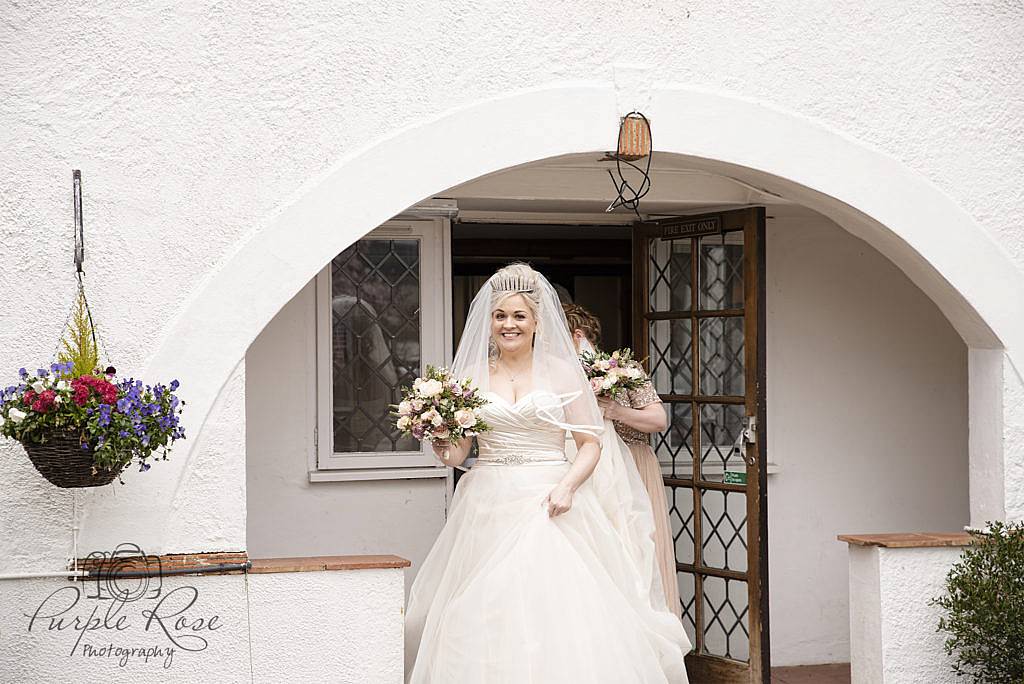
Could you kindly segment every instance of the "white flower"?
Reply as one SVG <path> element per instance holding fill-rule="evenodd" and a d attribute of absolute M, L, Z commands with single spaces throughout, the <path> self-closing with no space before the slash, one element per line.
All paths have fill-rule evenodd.
<path fill-rule="evenodd" d="M 421 397 L 428 398 L 438 395 L 443 391 L 443 384 L 437 380 L 427 380 L 420 383 L 416 390 Z"/>
<path fill-rule="evenodd" d="M 612 388 L 616 384 L 612 378 L 605 378 L 601 383 L 601 389 L 608 390 Z"/>
<path fill-rule="evenodd" d="M 0 427 L 2 427 L 5 422 L 5 419 L 1 413 L 0 415 Z"/>
<path fill-rule="evenodd" d="M 628 367 L 625 371 L 628 377 L 635 379 L 643 378 L 644 372 L 641 368 L 635 367 Z"/>
<path fill-rule="evenodd" d="M 405 416 L 410 415 L 413 411 L 413 406 L 411 402 L 407 401 L 402 401 L 399 405 L 398 410 L 400 415 Z"/>
<path fill-rule="evenodd" d="M 477 421 L 477 417 L 473 410 L 469 409 L 461 409 L 455 412 L 455 420 L 459 427 L 464 428 L 471 428 Z"/>
<path fill-rule="evenodd" d="M 609 360 L 603 360 L 594 365 L 599 369 L 606 371 L 610 369 L 611 365 Z"/>
<path fill-rule="evenodd" d="M 410 416 L 403 416 L 398 419 L 397 424 L 398 429 L 403 430 L 407 430 L 412 422 Z"/>
<path fill-rule="evenodd" d="M 31 384 L 32 389 L 37 393 L 43 392 L 45 388 L 45 383 L 41 380 L 37 380 Z"/>
<path fill-rule="evenodd" d="M 435 426 L 441 426 L 444 422 L 443 418 L 435 409 L 430 409 L 422 414 L 421 418 L 424 422 L 428 422 Z"/>
<path fill-rule="evenodd" d="M 7 416 L 15 423 L 20 423 L 27 417 L 27 413 L 17 408 L 11 408 Z"/>
<path fill-rule="evenodd" d="M 59 380 L 56 385 L 56 390 L 60 391 L 68 389 L 69 386 L 66 380 Z"/>
<path fill-rule="evenodd" d="M 55 405 L 61 403 L 62 399 L 60 395 L 58 394 L 59 395 L 55 395 L 53 400 Z"/>
<path fill-rule="evenodd" d="M 424 408 L 424 402 L 420 399 L 415 399 L 411 402 L 413 410 L 414 411 L 418 412 Z"/>

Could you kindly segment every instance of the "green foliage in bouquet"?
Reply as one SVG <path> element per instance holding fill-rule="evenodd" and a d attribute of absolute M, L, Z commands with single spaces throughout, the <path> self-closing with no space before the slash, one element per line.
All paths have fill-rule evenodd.
<path fill-rule="evenodd" d="M 956 675 L 967 677 L 977 684 L 1021 684 L 1024 680 L 1024 522 L 1009 523 L 989 522 L 987 530 L 969 530 L 974 540 L 948 574 L 946 580 L 946 594 L 931 601 L 945 611 L 937 629 L 950 635 L 945 641 L 946 652 L 957 659 L 953 667 Z"/>
<path fill-rule="evenodd" d="M 84 292 L 79 291 L 76 306 L 72 316 L 72 324 L 67 336 L 60 341 L 63 349 L 58 355 L 58 363 L 63 365 L 69 363 L 73 364 L 70 377 L 78 377 L 91 374 L 97 371 L 99 363 L 99 351 L 94 340 L 94 329 L 87 311 Z"/>

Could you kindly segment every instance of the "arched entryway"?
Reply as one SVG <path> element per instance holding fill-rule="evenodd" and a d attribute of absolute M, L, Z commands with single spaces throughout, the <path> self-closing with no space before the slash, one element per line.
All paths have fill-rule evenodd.
<path fill-rule="evenodd" d="M 330 174 L 310 184 L 307 192 L 255 234 L 210 281 L 182 315 L 153 362 L 157 367 L 173 358 L 175 366 L 202 376 L 208 389 L 227 376 L 249 344 L 279 310 L 329 261 L 361 236 L 417 201 L 467 180 L 546 157 L 606 147 L 615 119 L 613 90 L 573 88 L 530 92 L 457 112 L 404 132 L 338 165 Z M 868 243 L 894 263 L 931 298 L 972 349 L 996 349 L 1020 333 L 1018 322 L 1007 319 L 1006 291 L 963 265 L 983 261 L 1015 283 L 1020 277 L 983 231 L 944 195 L 894 161 L 802 120 L 747 103 L 717 96 L 665 90 L 654 94 L 649 112 L 655 124 L 657 150 L 677 154 L 689 168 L 733 179 L 812 209 Z M 346 194 L 357 179 L 376 176 L 388 180 L 360 194 L 357 205 Z M 217 392 L 210 388 L 207 396 L 192 396 L 193 420 L 207 413 Z M 538 128 L 532 111 L 545 111 L 545 128 Z"/>

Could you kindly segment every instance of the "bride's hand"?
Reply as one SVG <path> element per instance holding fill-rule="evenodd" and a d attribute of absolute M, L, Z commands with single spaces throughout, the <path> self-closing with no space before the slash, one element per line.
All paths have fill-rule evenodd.
<path fill-rule="evenodd" d="M 572 506 L 572 490 L 567 486 L 560 483 L 553 488 L 544 501 L 549 517 L 554 517 L 570 510 Z"/>

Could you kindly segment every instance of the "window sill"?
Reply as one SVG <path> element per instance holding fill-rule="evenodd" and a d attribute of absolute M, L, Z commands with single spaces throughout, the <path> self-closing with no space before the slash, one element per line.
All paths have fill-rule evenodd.
<path fill-rule="evenodd" d="M 349 481 L 364 481 L 394 479 L 410 479 L 445 478 L 448 474 L 448 468 L 439 466 L 435 467 L 384 468 L 321 470 L 312 470 L 308 472 L 309 483 Z"/>

